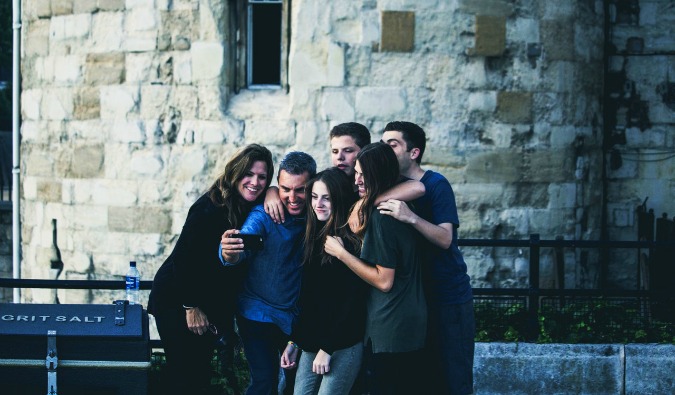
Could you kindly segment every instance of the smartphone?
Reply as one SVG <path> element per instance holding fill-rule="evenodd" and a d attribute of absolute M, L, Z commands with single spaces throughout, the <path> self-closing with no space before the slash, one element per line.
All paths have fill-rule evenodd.
<path fill-rule="evenodd" d="M 263 238 L 260 234 L 243 234 L 241 233 L 239 234 L 232 235 L 233 238 L 239 238 L 243 240 L 244 248 L 246 250 L 259 250 L 263 249 L 264 245 Z"/>

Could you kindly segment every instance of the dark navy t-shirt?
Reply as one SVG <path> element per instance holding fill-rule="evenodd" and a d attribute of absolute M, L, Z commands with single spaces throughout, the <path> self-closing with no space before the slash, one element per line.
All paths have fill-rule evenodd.
<path fill-rule="evenodd" d="M 459 222 L 454 193 L 447 179 L 442 174 L 427 170 L 420 181 L 425 185 L 425 195 L 413 202 L 418 215 L 429 222 L 438 225 L 442 223 L 453 223 L 453 236 L 451 246 L 447 249 L 442 249 L 427 241 L 427 248 L 422 249 L 426 254 L 422 261 L 428 275 L 427 286 L 431 285 L 430 294 L 427 303 L 431 305 L 438 305 L 459 304 L 467 302 L 473 297 L 466 264 L 458 247 L 458 232 Z"/>

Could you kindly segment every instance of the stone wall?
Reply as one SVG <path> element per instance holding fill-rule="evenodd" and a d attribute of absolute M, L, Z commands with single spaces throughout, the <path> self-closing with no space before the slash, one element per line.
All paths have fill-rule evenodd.
<path fill-rule="evenodd" d="M 11 202 L 0 201 L 0 278 L 12 278 L 13 274 L 12 261 L 12 217 Z M 7 302 L 11 302 L 13 298 L 13 289 L 5 288 L 0 288 L 0 303 Z"/>
<path fill-rule="evenodd" d="M 23 277 L 47 279 L 52 217 L 59 221 L 58 242 L 66 268 L 61 278 L 121 279 L 130 259 L 138 261 L 144 279 L 151 279 L 177 239 L 188 207 L 218 174 L 231 154 L 243 144 L 258 142 L 270 147 L 277 161 L 288 149 L 303 150 L 315 156 L 320 167 L 329 165 L 327 133 L 333 124 L 355 120 L 368 126 L 375 141 L 388 121 L 399 119 L 420 123 L 429 135 L 423 166 L 443 173 L 454 185 L 461 222 L 460 237 L 515 239 L 539 232 L 542 238 L 599 239 L 602 225 L 602 143 L 603 9 L 601 1 L 401 0 L 320 2 L 315 0 L 298 0 L 291 2 L 287 89 L 236 91 L 232 76 L 238 68 L 233 64 L 232 3 L 224 0 L 129 0 L 125 1 L 37 0 L 23 2 L 22 101 L 22 215 Z M 526 286 L 526 276 L 519 276 L 516 249 L 471 248 L 465 251 L 474 287 Z M 583 260 L 573 251 L 566 256 L 568 286 L 594 286 L 597 279 L 597 257 Z M 109 301 L 111 294 L 70 291 L 60 296 L 62 301 Z M 545 250 L 542 257 L 543 286 L 552 285 L 553 253 Z M 27 300 L 49 300 L 49 291 L 25 291 Z"/>
<path fill-rule="evenodd" d="M 608 74 L 608 99 L 607 106 L 608 146 L 612 149 L 608 162 L 608 174 L 609 180 L 607 194 L 608 236 L 615 240 L 637 240 L 637 225 L 636 208 L 647 199 L 647 209 L 653 209 L 657 218 L 666 213 L 669 219 L 675 218 L 675 85 L 672 78 L 675 74 L 675 41 L 672 34 L 673 14 L 673 1 L 653 0 L 642 0 L 633 4 L 617 4 L 611 24 L 611 53 Z M 608 269 L 612 286 L 636 287 L 634 255 L 627 255 L 614 250 Z M 632 273 L 622 269 L 632 267 Z M 643 281 L 642 286 L 649 285 Z"/>

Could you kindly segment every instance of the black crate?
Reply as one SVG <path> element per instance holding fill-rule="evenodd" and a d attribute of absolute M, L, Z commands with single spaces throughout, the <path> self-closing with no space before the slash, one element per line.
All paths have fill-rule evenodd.
<path fill-rule="evenodd" d="M 49 394 L 55 381 L 58 394 L 147 394 L 151 349 L 149 344 L 148 315 L 142 306 L 120 303 L 108 305 L 86 305 L 0 304 L 0 394 Z M 55 345 L 55 355 L 48 355 L 49 350 L 53 350 Z"/>

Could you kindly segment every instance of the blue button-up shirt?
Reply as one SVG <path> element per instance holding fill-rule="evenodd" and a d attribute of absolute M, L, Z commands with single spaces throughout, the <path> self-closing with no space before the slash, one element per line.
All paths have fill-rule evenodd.
<path fill-rule="evenodd" d="M 243 289 L 238 298 L 238 312 L 249 320 L 274 323 L 286 334 L 290 334 L 299 312 L 297 304 L 301 285 L 303 241 L 305 229 L 305 217 L 285 214 L 285 222 L 277 225 L 264 210 L 263 205 L 257 205 L 250 213 L 241 229 L 241 233 L 258 234 L 262 235 L 265 243 L 263 250 L 257 251 L 245 251 L 240 260 L 236 264 L 248 263 L 249 267 Z M 224 265 L 234 265 L 223 260 L 219 246 L 219 256 Z"/>

